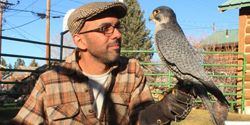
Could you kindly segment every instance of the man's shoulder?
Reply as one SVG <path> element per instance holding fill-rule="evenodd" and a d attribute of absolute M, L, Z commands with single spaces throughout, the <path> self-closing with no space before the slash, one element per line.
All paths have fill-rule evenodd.
<path fill-rule="evenodd" d="M 131 73 L 140 74 L 142 73 L 143 75 L 142 70 L 142 69 L 138 60 L 134 58 L 122 57 L 121 56 L 120 63 L 120 69 L 123 69 L 124 72 Z"/>
<path fill-rule="evenodd" d="M 72 65 L 68 63 L 63 62 L 65 63 L 61 63 L 57 65 L 52 66 L 50 69 L 40 75 L 40 77 L 45 84 L 47 84 L 55 82 L 64 81 L 68 81 L 69 79 L 69 78 L 74 71 L 73 72 Z"/>
<path fill-rule="evenodd" d="M 120 59 L 120 64 L 123 65 L 127 65 L 133 63 L 134 63 L 139 65 L 139 61 L 138 60 L 134 58 L 130 58 L 123 56 L 121 56 Z"/>

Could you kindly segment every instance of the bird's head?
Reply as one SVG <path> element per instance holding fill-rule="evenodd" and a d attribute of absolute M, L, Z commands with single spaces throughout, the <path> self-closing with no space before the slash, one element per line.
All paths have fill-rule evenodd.
<path fill-rule="evenodd" d="M 154 21 L 157 24 L 167 23 L 172 22 L 176 22 L 176 16 L 174 12 L 170 7 L 164 6 L 159 6 L 161 7 L 156 7 L 158 8 L 154 9 L 150 16 L 150 20 Z"/>

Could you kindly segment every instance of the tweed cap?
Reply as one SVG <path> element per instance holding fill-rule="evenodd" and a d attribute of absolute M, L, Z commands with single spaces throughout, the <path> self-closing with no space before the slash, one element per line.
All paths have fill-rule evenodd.
<path fill-rule="evenodd" d="M 123 18 L 127 13 L 127 9 L 126 5 L 120 2 L 95 2 L 91 3 L 81 6 L 78 8 L 69 16 L 67 24 L 68 26 L 68 28 L 71 34 L 73 35 L 80 32 L 81 29 L 86 21 L 106 11 L 109 11 L 110 9 L 110 12 L 116 14 L 118 18 Z"/>

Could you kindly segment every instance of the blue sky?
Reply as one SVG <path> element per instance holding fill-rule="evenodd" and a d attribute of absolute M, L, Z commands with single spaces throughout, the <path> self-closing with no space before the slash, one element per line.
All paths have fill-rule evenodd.
<path fill-rule="evenodd" d="M 146 25 L 151 31 L 153 33 L 154 26 L 153 22 L 149 22 L 148 18 L 153 9 L 159 6 L 165 5 L 171 7 L 176 13 L 178 21 L 187 36 L 199 39 L 204 38 L 212 33 L 212 29 L 213 23 L 216 30 L 234 29 L 238 29 L 238 16 L 239 10 L 237 9 L 229 10 L 222 13 L 218 11 L 218 6 L 227 0 L 150 0 L 138 0 L 142 10 L 144 11 L 144 15 L 147 22 Z M 46 23 L 45 19 L 38 19 L 38 17 L 35 13 L 46 13 L 46 0 L 19 0 L 20 2 L 18 4 L 17 0 L 10 0 L 7 2 L 15 4 L 9 8 L 13 10 L 7 10 L 4 12 L 3 33 L 2 31 L 3 36 L 6 36 L 45 42 L 45 29 Z M 50 31 L 51 41 L 58 41 L 60 36 L 60 32 L 62 32 L 62 22 L 64 14 L 69 10 L 77 7 L 82 4 L 98 0 L 51 0 L 51 16 L 61 16 L 61 18 L 51 18 L 51 24 Z M 44 57 L 45 55 L 45 47 L 44 46 L 16 43 L 10 41 L 2 40 L 2 53 L 15 54 Z M 16 58 L 5 58 L 7 62 L 13 64 Z M 26 65 L 30 64 L 30 60 L 26 60 Z M 24 10 L 29 12 L 22 12 L 17 10 Z M 38 61 L 41 65 L 45 61 Z"/>

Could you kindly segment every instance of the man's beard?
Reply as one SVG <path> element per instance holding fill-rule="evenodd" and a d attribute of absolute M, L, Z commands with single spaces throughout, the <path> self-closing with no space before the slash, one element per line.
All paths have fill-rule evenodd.
<path fill-rule="evenodd" d="M 105 64 L 111 67 L 118 64 L 118 63 L 120 59 L 120 49 L 115 51 L 119 54 L 111 60 L 107 61 Z"/>
<path fill-rule="evenodd" d="M 110 47 L 114 46 L 118 44 L 119 44 L 119 48 L 112 51 L 107 51 L 104 53 L 100 53 L 102 52 L 97 53 L 94 51 L 89 51 L 92 56 L 93 56 L 101 62 L 109 66 L 113 66 L 117 64 L 119 62 L 120 56 L 120 52 L 121 48 L 120 41 L 116 41 L 116 42 L 111 43 L 107 46 Z"/>
<path fill-rule="evenodd" d="M 108 52 L 105 56 L 104 54 L 104 57 L 99 58 L 103 63 L 109 66 L 113 66 L 117 64 L 119 62 L 120 56 L 120 49 L 116 49 L 118 50 L 114 50 L 116 51 L 116 55 L 111 54 L 113 55 L 109 55 L 109 54 Z"/>

